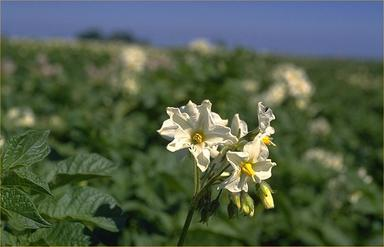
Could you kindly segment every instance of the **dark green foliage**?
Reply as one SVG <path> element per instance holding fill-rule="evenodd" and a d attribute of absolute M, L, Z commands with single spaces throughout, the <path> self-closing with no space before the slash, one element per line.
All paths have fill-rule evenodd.
<path fill-rule="evenodd" d="M 50 151 L 47 143 L 48 131 L 39 131 L 31 130 L 10 138 L 6 143 L 1 160 L 2 165 L 1 176 L 2 185 L 0 191 L 0 202 L 2 218 L 1 225 L 2 245 L 90 245 L 90 235 L 85 233 L 85 227 L 91 231 L 96 228 L 100 228 L 113 232 L 118 232 L 117 227 L 113 219 L 108 215 L 96 215 L 98 209 L 103 205 L 107 205 L 111 208 L 116 207 L 117 203 L 113 197 L 97 189 L 76 183 L 96 176 L 108 176 L 107 172 L 115 167 L 112 162 L 96 154 L 82 154 L 45 168 L 56 170 L 56 177 L 51 180 L 45 178 L 32 170 L 33 166 L 37 166 Z M 51 181 L 58 181 L 61 174 L 67 174 L 66 180 L 67 186 L 59 186 Z"/>

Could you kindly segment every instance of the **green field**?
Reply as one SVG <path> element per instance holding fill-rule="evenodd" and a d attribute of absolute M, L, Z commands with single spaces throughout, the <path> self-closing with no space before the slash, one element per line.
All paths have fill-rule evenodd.
<path fill-rule="evenodd" d="M 184 222 L 193 190 L 193 165 L 190 160 L 166 150 L 167 143 L 156 131 L 167 117 L 165 110 L 168 106 L 179 107 L 191 100 L 198 104 L 206 98 L 213 103 L 213 111 L 230 120 L 236 112 L 248 123 L 250 130 L 257 127 L 257 102 L 262 101 L 273 109 L 276 119 L 272 123 L 276 131 L 273 141 L 278 145 L 272 148 L 270 156 L 278 165 L 273 170 L 273 175 L 268 181 L 274 190 L 275 209 L 265 210 L 259 200 L 253 217 L 228 218 L 224 201 L 215 216 L 206 224 L 199 223 L 199 217 L 194 218 L 186 240 L 188 245 L 383 245 L 383 62 L 367 61 L 287 57 L 256 53 L 242 48 L 228 49 L 221 47 L 206 49 L 178 48 L 162 49 L 146 46 L 138 47 L 117 43 L 11 40 L 2 40 L 1 63 L 1 144 L 11 136 L 27 129 L 51 129 L 49 143 L 52 149 L 47 160 L 36 168 L 39 174 L 49 174 L 51 163 L 82 152 L 98 153 L 120 165 L 109 180 L 91 180 L 87 182 L 110 193 L 116 198 L 124 214 L 118 219 L 120 231 L 115 233 L 99 230 L 96 235 L 103 244 L 126 245 L 175 245 Z M 297 96 L 281 79 L 281 71 L 286 68 L 305 74 L 312 93 Z"/>

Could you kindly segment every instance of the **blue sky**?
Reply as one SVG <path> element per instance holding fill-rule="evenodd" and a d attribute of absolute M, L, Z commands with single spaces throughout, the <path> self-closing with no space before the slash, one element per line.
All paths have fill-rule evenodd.
<path fill-rule="evenodd" d="M 159 46 L 182 45 L 196 38 L 203 37 L 213 40 L 221 40 L 232 46 L 244 46 L 260 51 L 268 51 L 274 53 L 302 55 L 314 55 L 340 57 L 375 58 L 380 58 L 382 54 L 383 34 L 383 8 L 381 2 L 239 2 L 141 2 L 2 2 L 2 34 L 9 36 L 41 38 L 61 37 L 66 38 L 72 38 L 79 32 L 91 27 L 96 27 L 107 33 L 118 30 L 131 31 L 139 37 L 148 40 L 152 43 Z"/>

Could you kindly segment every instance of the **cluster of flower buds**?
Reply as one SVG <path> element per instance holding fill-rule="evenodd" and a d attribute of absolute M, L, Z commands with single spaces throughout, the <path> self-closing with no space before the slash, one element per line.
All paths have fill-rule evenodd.
<path fill-rule="evenodd" d="M 201 213 L 201 221 L 206 222 L 211 215 L 216 211 L 220 204 L 219 199 L 223 191 L 229 194 L 228 213 L 230 217 L 240 212 L 246 215 L 253 216 L 254 212 L 254 195 L 258 195 L 265 208 L 273 208 L 274 204 L 271 187 L 264 181 L 272 176 L 271 169 L 277 164 L 268 159 L 269 151 L 268 146 L 274 146 L 271 136 L 275 132 L 269 123 L 276 118 L 271 109 L 265 107 L 262 103 L 258 103 L 258 115 L 259 127 L 249 132 L 246 122 L 240 119 L 239 114 L 235 114 L 229 128 L 227 120 L 223 119 L 216 113 L 211 111 L 212 103 L 208 100 L 204 100 L 199 106 L 190 101 L 180 108 L 168 107 L 167 112 L 169 119 L 165 120 L 158 133 L 171 142 L 167 145 L 167 149 L 172 152 L 188 149 L 195 164 L 195 194 L 191 205 Z M 256 193 L 250 193 L 249 186 L 254 186 Z M 217 192 L 212 201 L 212 191 Z"/>

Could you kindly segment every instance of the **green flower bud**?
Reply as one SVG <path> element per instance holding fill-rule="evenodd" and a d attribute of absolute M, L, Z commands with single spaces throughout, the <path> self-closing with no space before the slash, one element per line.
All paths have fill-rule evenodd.
<path fill-rule="evenodd" d="M 254 202 L 253 200 L 247 193 L 243 192 L 241 194 L 241 209 L 245 215 L 253 216 L 254 214 Z"/>
<path fill-rule="evenodd" d="M 272 195 L 272 191 L 271 188 L 268 183 L 264 182 L 261 182 L 260 185 L 259 196 L 264 205 L 265 208 L 268 209 L 274 208 L 274 203 Z"/>
<path fill-rule="evenodd" d="M 231 198 L 233 202 L 234 202 L 238 209 L 242 208 L 241 207 L 241 204 L 240 193 L 232 193 L 231 196 L 232 194 L 232 198 Z"/>

